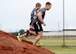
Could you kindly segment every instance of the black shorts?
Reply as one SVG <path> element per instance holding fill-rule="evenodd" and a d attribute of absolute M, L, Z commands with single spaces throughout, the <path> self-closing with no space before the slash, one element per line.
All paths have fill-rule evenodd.
<path fill-rule="evenodd" d="M 41 31 L 43 31 L 43 30 L 42 26 L 40 22 L 33 22 L 35 23 L 31 22 L 30 25 L 33 23 L 33 25 L 34 29 L 31 29 L 37 33 Z"/>

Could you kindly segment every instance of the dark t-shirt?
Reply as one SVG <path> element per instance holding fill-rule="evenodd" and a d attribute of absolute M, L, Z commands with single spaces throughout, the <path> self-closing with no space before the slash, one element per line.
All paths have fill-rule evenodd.
<path fill-rule="evenodd" d="M 46 10 L 44 9 L 46 8 L 41 8 L 43 9 L 40 9 L 38 13 L 41 12 L 42 14 L 42 19 L 44 19 Z M 37 17 L 37 21 L 41 23 L 39 19 Z"/>

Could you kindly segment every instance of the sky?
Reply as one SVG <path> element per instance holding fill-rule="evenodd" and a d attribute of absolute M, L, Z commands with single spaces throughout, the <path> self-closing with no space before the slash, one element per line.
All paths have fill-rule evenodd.
<path fill-rule="evenodd" d="M 24 29 L 25 30 L 29 29 L 30 18 L 30 14 L 32 10 L 35 6 L 36 3 L 38 2 L 42 4 L 42 7 L 40 8 L 44 8 L 46 2 L 48 1 L 52 3 L 52 8 L 48 11 L 46 11 L 45 19 L 44 20 L 46 24 L 46 27 L 43 26 L 44 31 L 53 31 L 62 30 L 63 28 L 63 0 L 0 0 L 0 30 L 3 30 L 9 32 L 19 31 L 20 29 Z M 76 27 L 75 22 L 76 24 L 76 5 L 75 7 L 76 3 L 76 0 L 64 0 L 65 2 L 65 9 L 64 7 L 65 12 L 64 10 L 65 16 L 64 15 L 65 19 L 65 28 L 71 29 L 75 29 Z"/>

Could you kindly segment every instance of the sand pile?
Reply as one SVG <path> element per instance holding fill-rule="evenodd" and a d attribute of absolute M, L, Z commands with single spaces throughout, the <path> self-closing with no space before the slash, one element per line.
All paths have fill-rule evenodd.
<path fill-rule="evenodd" d="M 39 47 L 33 46 L 31 42 L 27 41 L 24 41 L 24 40 L 21 42 L 20 42 L 15 38 L 17 37 L 13 35 L 0 30 L 0 54 L 54 54 L 54 53 L 47 50 L 43 48 Z"/>

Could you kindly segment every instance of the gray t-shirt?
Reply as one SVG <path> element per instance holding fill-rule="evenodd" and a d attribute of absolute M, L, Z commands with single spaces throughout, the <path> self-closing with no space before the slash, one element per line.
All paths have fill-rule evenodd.
<path fill-rule="evenodd" d="M 38 10 L 36 10 L 35 7 L 32 11 L 31 16 L 31 22 L 35 22 L 34 17 L 37 17 Z"/>

